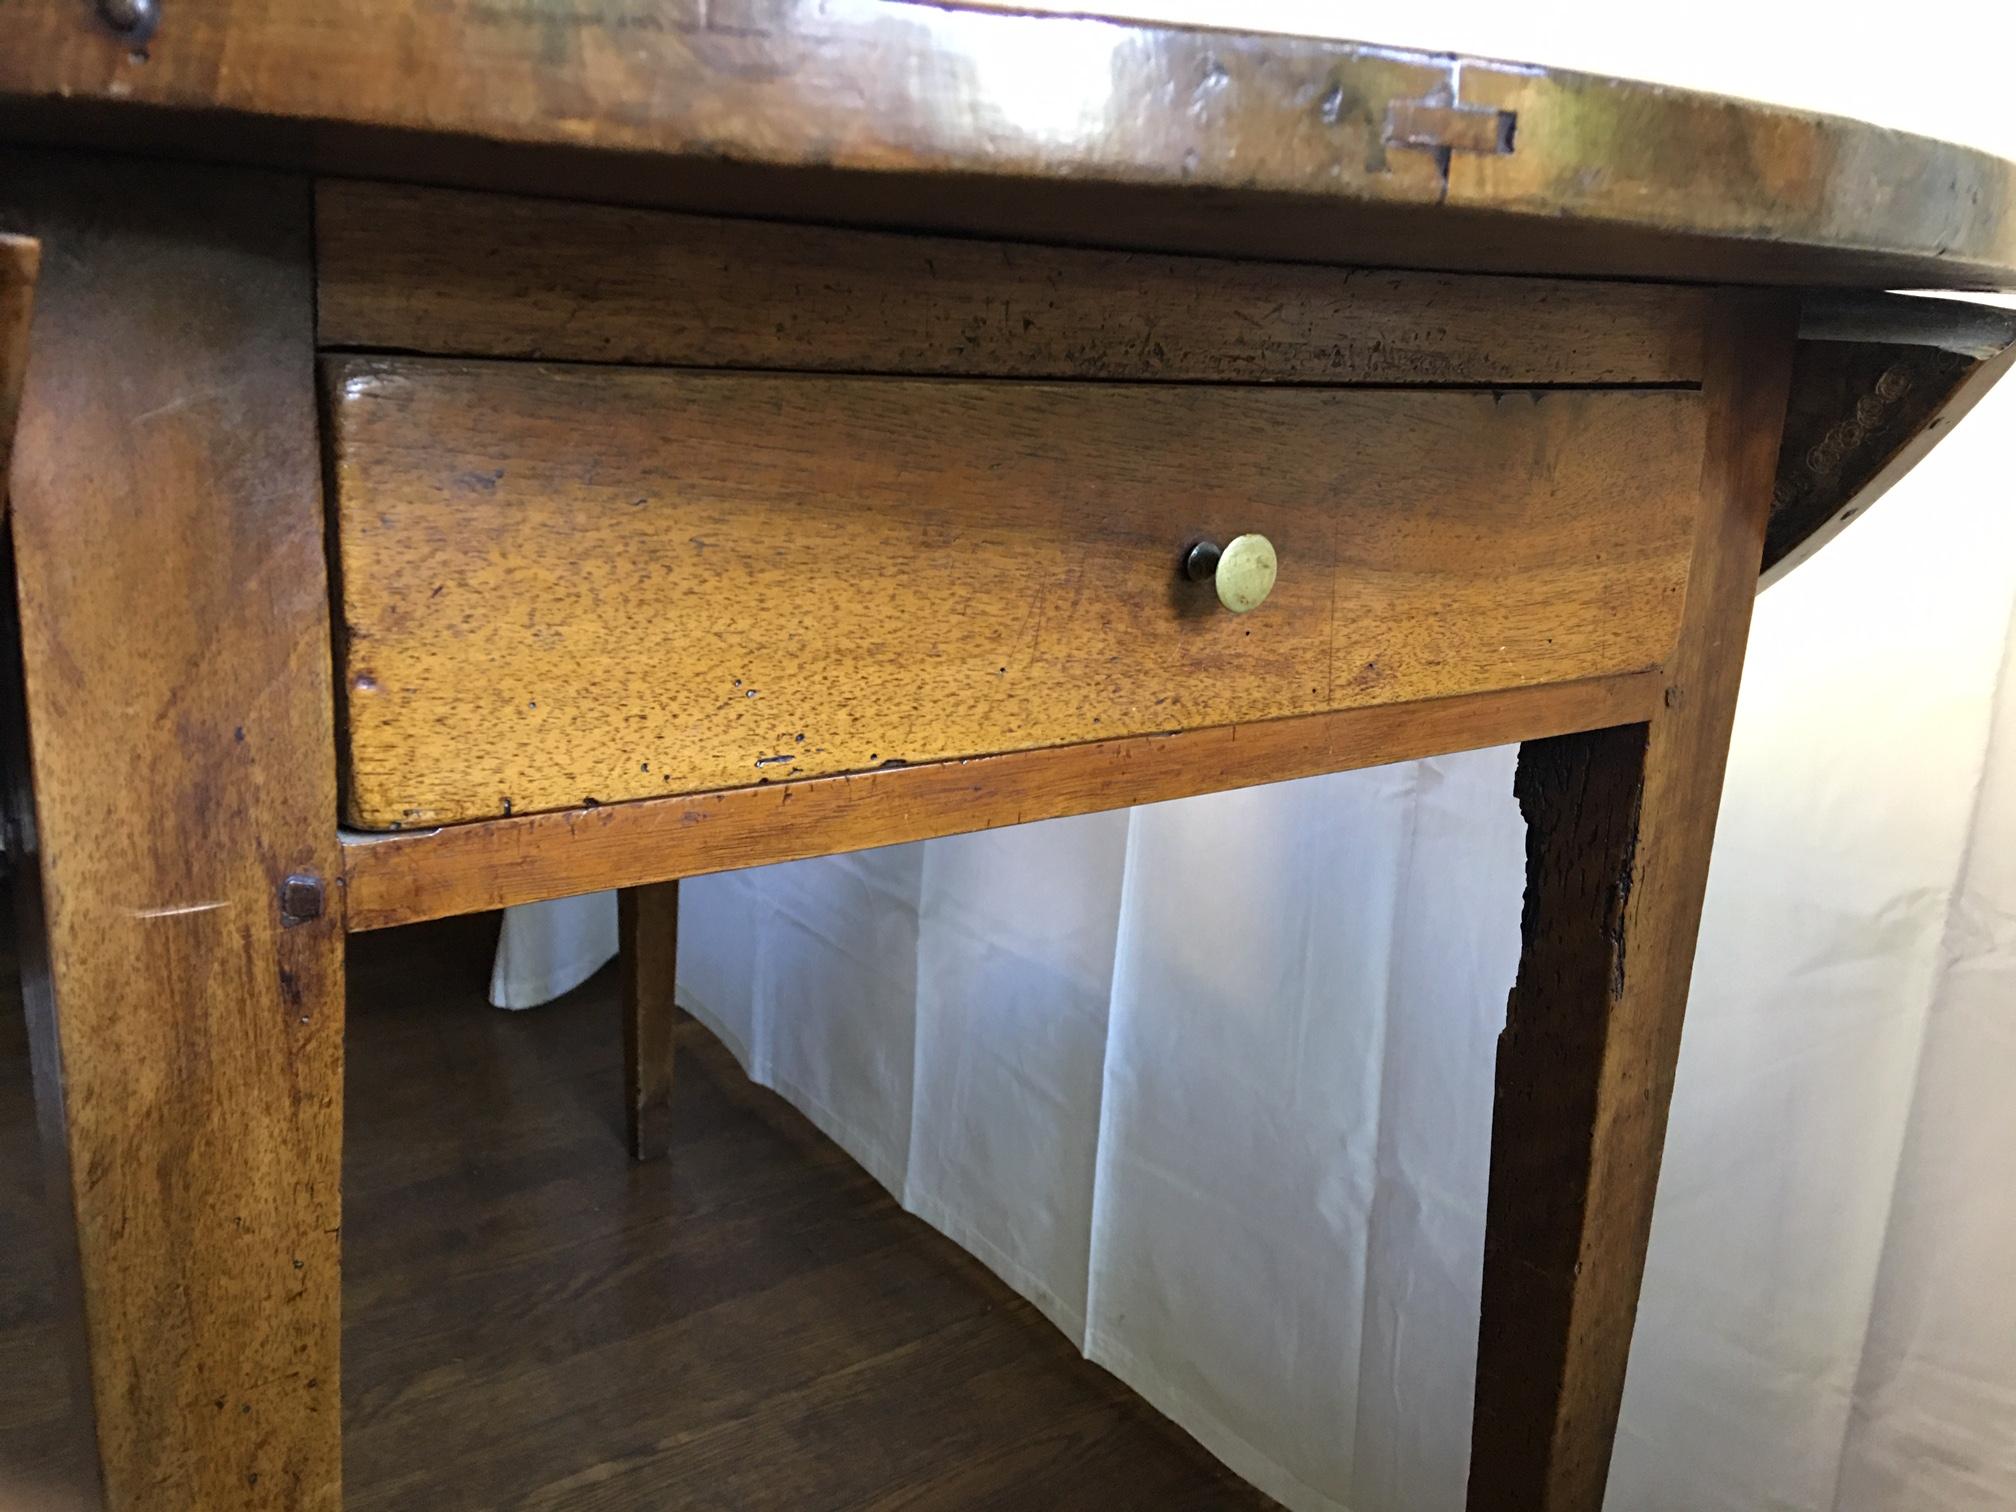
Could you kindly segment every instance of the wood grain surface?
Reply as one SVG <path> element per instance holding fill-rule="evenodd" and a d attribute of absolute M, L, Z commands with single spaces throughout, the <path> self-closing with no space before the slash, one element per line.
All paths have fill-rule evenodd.
<path fill-rule="evenodd" d="M 23 967 L 44 1126 L 53 1142 L 77 1244 L 105 1501 L 116 1512 L 225 1508 L 336 1509 L 340 1503 L 338 1348 L 343 949 L 323 533 L 314 409 L 308 184 L 267 174 L 0 154 L 0 223 L 34 232 L 46 245 L 12 481 L 28 732 L 33 824 L 25 825 Z M 283 888 L 290 874 L 328 881 L 319 917 L 282 916 Z"/>
<path fill-rule="evenodd" d="M 1175 250 L 1246 250 L 1303 261 L 1922 287 L 2006 286 L 2016 281 L 2016 168 L 1987 154 L 1836 118 L 1564 72 L 1341 42 L 883 0 L 571 0 L 525 5 L 449 0 L 417 8 L 398 0 L 176 0 L 150 37 L 119 32 L 74 0 L 18 0 L 0 10 L 0 95 L 9 131 L 405 177 L 813 219 L 839 218 Z M 1463 123 L 1502 112 L 1511 118 L 1480 132 Z"/>
<path fill-rule="evenodd" d="M 1684 622 L 1661 705 L 1644 727 L 1569 735 L 1523 748 L 1517 787 L 1528 826 L 1528 878 L 1522 959 L 1499 1043 L 1469 1500 L 1470 1512 L 1597 1512 L 1602 1504 L 1643 1268 L 1682 1022 L 1788 389 L 1796 312 L 1787 300 L 1731 294 L 1710 337 L 1708 453 L 1701 480 L 1703 509 Z"/>
<path fill-rule="evenodd" d="M 34 288 L 39 271 L 40 243 L 35 238 L 0 231 L 0 521 L 5 518 L 13 441 L 26 365 Z"/>
<path fill-rule="evenodd" d="M 346 834 L 344 841 L 349 928 L 368 930 L 549 898 L 1090 812 L 1648 719 L 1664 695 L 1661 674 L 1644 674 L 1052 749 L 386 835 Z"/>
<path fill-rule="evenodd" d="M 349 824 L 365 829 L 418 826 L 1630 672 L 1658 665 L 1671 648 L 1685 582 L 1702 431 L 1699 394 L 1678 391 L 1485 393 L 959 382 L 705 374 L 404 359 L 334 359 L 327 368 L 342 584 Z M 1272 539 L 1283 566 L 1271 599 L 1238 617 L 1178 570 L 1190 543 L 1255 531 Z"/>
<path fill-rule="evenodd" d="M 317 187 L 318 317 L 324 345 L 439 353 L 713 367 L 991 376 L 1349 383 L 1697 383 L 1707 293 L 1676 286 L 1428 274 L 1146 255 L 703 217 L 409 186 L 325 180 Z"/>

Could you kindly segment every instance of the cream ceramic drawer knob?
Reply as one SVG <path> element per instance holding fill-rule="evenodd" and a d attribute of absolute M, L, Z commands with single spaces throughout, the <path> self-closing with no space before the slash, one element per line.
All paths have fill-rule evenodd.
<path fill-rule="evenodd" d="M 1269 596 L 1277 577 L 1278 561 L 1273 544 L 1262 534 L 1240 534 L 1221 549 L 1215 542 L 1203 541 L 1193 546 L 1186 557 L 1186 573 L 1193 582 L 1212 578 L 1220 603 L 1233 613 L 1245 613 L 1259 606 Z"/>

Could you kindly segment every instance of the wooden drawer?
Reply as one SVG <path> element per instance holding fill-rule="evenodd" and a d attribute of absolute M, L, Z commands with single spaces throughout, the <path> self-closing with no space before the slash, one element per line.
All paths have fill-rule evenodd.
<path fill-rule="evenodd" d="M 1581 678 L 1657 666 L 1673 646 L 1686 576 L 1703 444 L 1701 395 L 1691 389 L 1462 391 L 988 381 L 674 371 L 417 358 L 332 357 L 327 362 L 344 641 L 347 820 L 362 829 L 433 824 Z M 1282 564 L 1272 598 L 1238 617 L 1178 570 L 1189 543 L 1249 531 L 1269 536 Z"/>

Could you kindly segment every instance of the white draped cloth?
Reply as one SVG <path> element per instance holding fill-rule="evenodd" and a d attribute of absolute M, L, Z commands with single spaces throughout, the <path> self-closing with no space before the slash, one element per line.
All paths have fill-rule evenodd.
<path fill-rule="evenodd" d="M 1505 749 L 690 882 L 683 892 L 679 1000 L 919 1215 L 980 1257 L 1077 1342 L 1254 1483 L 1295 1509 L 1431 1512 L 1463 1505 L 1495 1041 L 1517 954 L 1522 840 Z M 2009 481 L 2016 392 L 2001 391 L 1868 518 L 1758 602 L 1608 1503 L 1632 1511 L 1972 1512 L 2016 1506 L 2016 1070 L 2016 514 Z M 614 947 L 607 897 L 512 913 L 499 956 L 499 998 L 530 1002 L 571 986 Z M 1560 55 L 1581 36 L 1522 11 L 1523 42 L 1491 35 L 1495 12 L 1457 7 L 1479 49 Z M 1657 50 L 1561 60 L 1710 85 L 1675 68 L 1670 35 Z M 1810 48 L 1757 93 L 1815 93 Z M 1770 8 L 1743 8 L 1744 28 L 1771 30 Z M 1315 30 L 1292 0 L 1280 0 L 1286 26 Z M 1950 64 L 1925 89 L 1954 92 Z"/>

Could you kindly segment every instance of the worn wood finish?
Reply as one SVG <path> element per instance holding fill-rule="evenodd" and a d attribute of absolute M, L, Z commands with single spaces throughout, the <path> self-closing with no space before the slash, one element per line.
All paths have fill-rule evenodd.
<path fill-rule="evenodd" d="M 14 435 L 26 362 L 34 286 L 39 272 L 40 244 L 35 238 L 0 232 L 0 521 L 5 519 L 8 480 Z"/>
<path fill-rule="evenodd" d="M 2016 311 L 1981 305 L 1894 295 L 1818 293 L 1805 297 L 1764 558 L 1763 586 L 1777 580 L 1870 508 L 1972 409 L 1973 405 L 2016 363 Z"/>
<path fill-rule="evenodd" d="M 113 141 L 143 133 L 157 147 L 574 195 L 1187 250 L 1246 251 L 1303 260 L 1666 277 L 1948 286 L 2016 284 L 2016 168 L 1989 155 L 1841 119 L 1582 75 L 1339 42 L 875 0 L 671 0 L 662 4 L 501 6 L 482 0 L 349 0 L 341 6 L 181 0 L 143 47 L 69 0 L 18 0 L 0 11 L 0 92 L 12 130 Z"/>
<path fill-rule="evenodd" d="M 490 356 L 712 367 L 984 376 L 1332 383 L 1618 384 L 1699 382 L 1706 291 L 1670 286 L 1389 272 L 1120 253 L 692 216 L 334 179 L 318 186 L 318 319 L 325 346 Z"/>
<path fill-rule="evenodd" d="M 412 827 L 1155 732 L 1601 676 L 1657 666 L 1671 649 L 1685 582 L 1702 432 L 1699 394 L 1678 391 L 1478 393 L 819 379 L 396 359 L 339 359 L 328 368 L 346 650 L 348 821 L 360 828 Z M 1189 543 L 1248 531 L 1271 537 L 1284 565 L 1271 599 L 1238 617 L 1179 571 Z"/>
<path fill-rule="evenodd" d="M 1647 719 L 1660 703 L 1664 679 L 1656 672 L 1614 678 L 1044 750 L 387 835 L 345 834 L 349 926 L 367 930 L 537 900 L 1102 810 Z"/>
<path fill-rule="evenodd" d="M 1586 271 L 1616 263 L 1606 241 L 1628 257 L 1618 234 L 1657 228 L 1694 240 L 1693 277 L 1829 284 L 1902 282 L 1868 277 L 1880 266 L 1902 272 L 1888 255 L 1909 241 L 1918 287 L 2009 287 L 2016 282 L 2016 165 L 1984 153 L 1965 153 L 1909 133 L 1731 98 L 1556 69 L 1484 62 L 1463 64 L 1457 98 L 1464 106 L 1512 115 L 1517 121 L 1517 150 L 1505 153 L 1456 152 L 1450 155 L 1445 205 L 1452 212 L 1545 214 L 1550 208 L 1591 222 Z"/>
<path fill-rule="evenodd" d="M 0 223 L 28 228 L 47 244 L 13 472 L 13 514 L 33 791 L 26 892 L 41 905 L 21 943 L 40 1098 L 75 1233 L 106 1504 L 117 1512 L 188 1508 L 338 1508 L 339 1180 L 343 933 L 334 815 L 328 624 L 314 411 L 307 184 L 257 173 L 102 164 L 0 153 Z M 321 916 L 289 923 L 280 903 L 290 873 L 330 880 Z"/>
<path fill-rule="evenodd" d="M 1596 1512 L 1601 1505 L 1627 1360 L 1702 899 L 1789 382 L 1795 316 L 1785 301 L 1732 295 L 1709 345 L 1710 430 L 1702 486 L 1704 505 L 1686 616 L 1662 705 L 1644 727 L 1570 735 L 1523 748 L 1517 791 L 1529 826 L 1525 947 L 1499 1047 L 1469 1506 L 1475 1512 Z"/>
<path fill-rule="evenodd" d="M 621 889 L 618 896 L 619 949 L 624 1027 L 625 1110 L 631 1156 L 639 1161 L 662 1158 L 670 1148 L 671 1100 L 674 1077 L 674 1036 L 679 884 L 675 881 Z"/>

